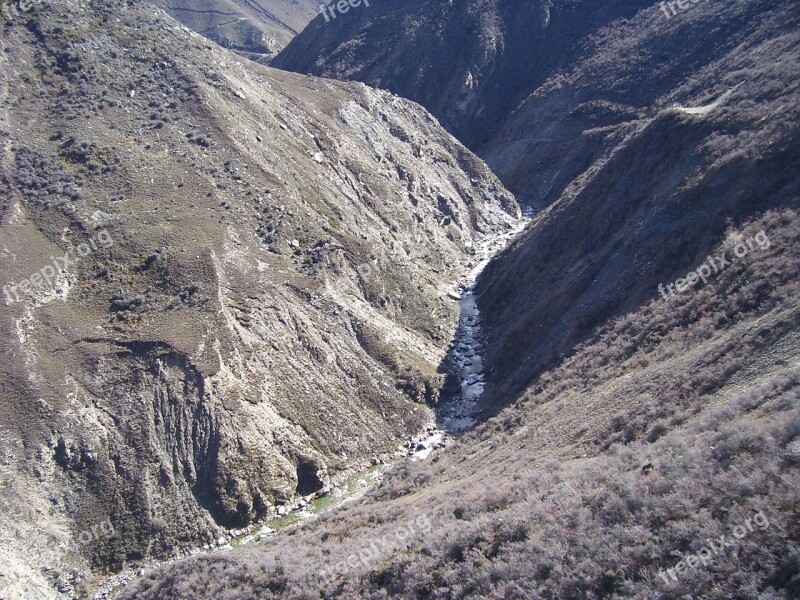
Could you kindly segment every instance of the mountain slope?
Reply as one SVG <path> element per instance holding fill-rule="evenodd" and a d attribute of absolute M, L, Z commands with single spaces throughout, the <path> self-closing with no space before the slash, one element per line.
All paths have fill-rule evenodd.
<path fill-rule="evenodd" d="M 622 104 L 625 90 L 658 89 L 666 85 L 657 78 L 675 66 L 650 67 L 655 76 L 643 75 L 644 62 L 620 65 L 616 58 L 626 51 L 635 56 L 647 56 L 650 45 L 667 43 L 676 54 L 686 29 L 679 24 L 667 37 L 654 41 L 651 14 L 642 14 L 624 31 L 609 30 L 600 46 L 530 98 L 523 114 L 542 117 L 525 123 L 519 131 L 546 131 L 545 120 L 554 127 L 577 128 L 564 122 L 589 120 L 597 126 L 566 142 L 536 146 L 532 152 L 571 180 L 560 198 L 538 216 L 525 238 L 485 272 L 478 300 L 491 341 L 488 345 L 489 379 L 496 387 L 491 400 L 501 405 L 558 361 L 603 323 L 632 311 L 659 294 L 658 289 L 701 265 L 728 228 L 769 210 L 797 206 L 800 195 L 798 105 L 800 98 L 800 55 L 798 51 L 800 11 L 793 2 L 742 2 L 733 10 L 718 5 L 703 5 L 690 23 L 695 36 L 705 36 L 711 49 L 705 63 L 651 106 Z M 713 32 L 722 31 L 740 30 L 721 48 Z M 496 151 L 519 157 L 522 152 L 515 141 Z M 697 111 L 671 106 L 700 107 L 722 99 L 712 110 Z M 555 107 L 564 120 L 544 118 Z M 526 183 L 537 177 L 537 171 L 526 171 Z M 515 301 L 525 298 L 527 310 L 519 310 Z M 575 173 L 566 175 L 565 162 Z"/>
<path fill-rule="evenodd" d="M 510 0 L 458 0 L 443 3 L 430 0 L 413 0 L 402 3 L 381 3 L 352 11 L 344 18 L 329 22 L 318 16 L 271 63 L 278 68 L 339 79 L 356 80 L 388 90 L 418 102 L 430 110 L 449 131 L 471 148 L 482 149 L 515 108 L 550 75 L 569 62 L 579 51 L 585 37 L 654 3 L 644 0 L 615 0 L 601 3 L 577 0 L 536 0 L 532 2 L 518 2 Z"/>
<path fill-rule="evenodd" d="M 514 405 L 427 460 L 404 464 L 356 506 L 350 505 L 267 541 L 220 556 L 200 556 L 149 572 L 125 591 L 120 599 L 216 597 L 301 598 L 600 598 L 797 598 L 800 551 L 800 408 L 800 285 L 796 277 L 800 264 L 800 212 L 788 209 L 747 223 L 712 250 L 717 255 L 765 230 L 769 241 L 717 278 L 713 289 L 652 302 L 601 329 L 595 339 L 547 374 Z"/>
<path fill-rule="evenodd" d="M 292 38 L 305 27 L 318 11 L 317 3 L 312 0 L 260 0 L 254 1 L 234 0 L 150 0 L 151 4 L 157 6 L 194 31 L 254 61 L 267 62 L 289 43 Z"/>
<path fill-rule="evenodd" d="M 798 27 L 798 12 L 792 3 L 748 0 L 744 2 L 701 3 L 668 19 L 656 3 L 628 19 L 621 18 L 585 40 L 569 68 L 553 74 L 524 101 L 480 152 L 501 179 L 527 202 L 540 209 L 557 200 L 574 178 L 608 155 L 633 131 L 672 106 L 699 107 L 723 100 L 716 110 L 724 112 L 730 94 L 743 94 L 756 103 L 771 102 L 775 85 L 791 83 L 794 74 L 787 51 L 794 41 L 790 33 Z M 756 119 L 757 108 L 741 117 Z M 710 37 L 701 43 L 685 43 L 702 37 Z"/>
<path fill-rule="evenodd" d="M 699 3 L 668 17 L 658 2 L 520 2 L 475 2 L 382 4 L 340 22 L 314 22 L 274 62 L 278 67 L 376 84 L 419 101 L 437 115 L 446 126 L 481 155 L 520 201 L 539 210 L 558 204 L 539 217 L 548 223 L 486 272 L 479 302 L 491 340 L 487 348 L 490 378 L 497 389 L 487 395 L 488 402 L 500 405 L 566 354 L 598 324 L 633 309 L 651 297 L 659 282 L 670 281 L 705 256 L 722 235 L 728 218 L 736 222 L 760 210 L 793 204 L 796 193 L 797 53 L 794 49 L 800 18 L 796 3 L 761 0 Z M 528 310 L 520 310 L 515 298 L 521 298 Z"/>
<path fill-rule="evenodd" d="M 579 0 L 551 0 L 521 3 L 504 0 L 463 0 L 444 4 L 420 0 L 398 4 L 387 3 L 348 14 L 348 18 L 328 23 L 318 17 L 271 63 L 278 68 L 347 80 L 359 80 L 412 99 L 427 107 L 449 131 L 484 158 L 510 190 L 523 202 L 539 210 L 557 200 L 571 182 L 597 160 L 612 150 L 637 122 L 674 103 L 711 101 L 742 81 L 724 70 L 727 55 L 745 56 L 745 46 L 754 50 L 773 30 L 769 22 L 787 14 L 786 4 L 757 1 L 702 2 L 667 18 L 660 2 L 649 0 L 617 0 L 601 3 Z M 797 18 L 789 13 L 787 29 Z M 702 35 L 713 39 L 698 43 Z"/>
<path fill-rule="evenodd" d="M 264 598 L 709 598 L 796 599 L 800 568 L 800 410 L 800 140 L 798 102 L 800 32 L 797 3 L 750 1 L 695 4 L 668 20 L 655 4 L 598 32 L 527 99 L 495 141 L 494 165 L 517 165 L 518 186 L 537 184 L 528 200 L 543 208 L 516 242 L 486 268 L 477 284 L 488 386 L 482 399 L 488 420 L 430 459 L 402 464 L 362 501 L 261 543 L 220 557 L 202 556 L 151 571 L 128 588 L 122 598 L 189 598 L 193 593 Z M 358 36 L 351 45 L 366 56 L 371 50 Z M 536 159 L 548 160 L 538 171 L 531 166 Z"/>
<path fill-rule="evenodd" d="M 376 456 L 392 455 L 400 442 L 429 423 L 442 378 L 437 372 L 456 324 L 456 308 L 445 292 L 470 264 L 478 242 L 515 224 L 519 208 L 486 166 L 452 138 L 418 105 L 356 84 L 342 84 L 289 74 L 247 63 L 193 35 L 152 6 L 109 1 L 83 6 L 74 1 L 4 13 L 0 77 L 0 252 L 2 360 L 0 367 L 2 464 L 0 498 L 4 512 L 1 555 L 3 597 L 52 597 L 54 588 L 93 587 L 88 568 L 119 569 L 133 559 L 170 556 L 227 539 L 229 530 L 294 506 L 300 496 L 322 493 Z"/>

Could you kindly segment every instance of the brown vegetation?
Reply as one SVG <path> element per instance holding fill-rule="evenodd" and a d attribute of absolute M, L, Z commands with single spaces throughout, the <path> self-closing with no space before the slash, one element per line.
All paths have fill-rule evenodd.
<path fill-rule="evenodd" d="M 773 244 L 732 268 L 707 287 L 664 302 L 659 299 L 609 325 L 559 367 L 543 375 L 518 402 L 427 462 L 407 463 L 391 472 L 360 506 L 343 508 L 261 545 L 218 558 L 199 558 L 145 577 L 126 592 L 125 598 L 190 598 L 192 593 L 225 598 L 622 598 L 793 598 L 798 588 L 800 458 L 790 448 L 800 440 L 800 281 L 800 217 L 796 211 L 766 214 L 740 231 L 745 237 L 764 229 Z M 374 555 L 338 579 L 320 581 L 315 574 L 389 536 L 413 514 L 426 514 L 434 526 L 431 534 L 409 539 L 397 553 Z M 761 511 L 768 517 L 769 527 L 753 531 L 704 566 L 666 585 L 658 570 L 673 568 L 682 554 L 692 554 Z"/>

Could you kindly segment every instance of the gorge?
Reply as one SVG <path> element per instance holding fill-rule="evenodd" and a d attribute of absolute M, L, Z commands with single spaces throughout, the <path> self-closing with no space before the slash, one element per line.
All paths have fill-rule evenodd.
<path fill-rule="evenodd" d="M 0 598 L 180 599 L 185 598 L 794 598 L 800 585 L 798 446 L 800 442 L 800 143 L 800 12 L 794 0 L 724 0 L 696 3 L 666 19 L 657 0 L 480 0 L 369 2 L 330 18 L 303 2 L 164 4 L 127 0 L 0 1 L 0 389 Z M 734 544 L 707 565 L 690 566 L 721 535 Z"/>

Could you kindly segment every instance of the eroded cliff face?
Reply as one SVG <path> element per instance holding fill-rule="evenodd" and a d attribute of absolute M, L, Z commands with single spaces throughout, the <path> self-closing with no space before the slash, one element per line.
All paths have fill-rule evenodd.
<path fill-rule="evenodd" d="M 72 585 L 89 564 L 120 566 L 129 560 L 214 542 L 225 527 L 240 527 L 301 495 L 311 494 L 377 455 L 393 452 L 400 439 L 428 423 L 442 378 L 437 371 L 457 321 L 457 307 L 445 294 L 469 265 L 476 242 L 512 226 L 519 214 L 515 201 L 483 164 L 444 131 L 421 107 L 381 91 L 279 72 L 247 63 L 207 42 L 148 5 L 100 3 L 90 8 L 68 2 L 5 12 L 0 65 L 1 170 L 0 279 L 3 283 L 0 429 L 3 441 L 2 500 L 11 519 L 4 519 L 2 559 L 7 590 L 46 596 L 54 579 Z M 95 536 L 91 544 L 62 545 L 109 518 L 115 535 Z"/>

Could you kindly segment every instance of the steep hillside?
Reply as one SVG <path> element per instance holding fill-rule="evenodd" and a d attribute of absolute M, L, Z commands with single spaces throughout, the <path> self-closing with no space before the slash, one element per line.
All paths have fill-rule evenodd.
<path fill-rule="evenodd" d="M 736 125 L 746 130 L 766 116 L 773 125 L 780 120 L 791 122 L 791 115 L 773 115 L 771 111 L 781 111 L 781 95 L 791 99 L 796 79 L 794 43 L 800 17 L 796 2 L 762 0 L 701 2 L 667 19 L 657 2 L 628 19 L 618 19 L 582 42 L 569 67 L 550 75 L 514 112 L 501 129 L 479 151 L 502 180 L 525 202 L 541 209 L 556 201 L 572 181 L 597 162 L 611 155 L 627 139 L 677 105 L 684 108 L 712 106 L 714 101 L 722 100 L 716 112 L 729 112 L 727 99 L 733 100 Z M 766 104 L 771 110 L 760 112 Z"/>
<path fill-rule="evenodd" d="M 189 28 L 219 44 L 255 61 L 266 63 L 288 44 L 290 40 L 308 24 L 319 10 L 315 0 L 149 0 L 151 4 L 161 8 Z"/>
<path fill-rule="evenodd" d="M 170 555 L 227 538 L 228 530 L 289 508 L 301 497 L 323 492 L 374 457 L 392 454 L 401 440 L 428 424 L 441 382 L 438 370 L 457 322 L 457 308 L 445 293 L 471 262 L 478 242 L 515 224 L 518 206 L 484 164 L 440 128 L 422 107 L 383 92 L 280 72 L 248 63 L 194 35 L 152 6 L 109 1 L 85 6 L 69 1 L 23 10 L 4 4 L 0 59 L 0 330 L 0 411 L 2 536 L 0 597 L 52 598 L 52 590 L 95 585 L 84 577 L 90 566 L 118 569 L 132 559 Z"/>
<path fill-rule="evenodd" d="M 701 266 L 728 228 L 772 208 L 796 207 L 800 198 L 800 9 L 795 2 L 738 2 L 735 10 L 716 9 L 714 13 L 682 25 L 678 24 L 670 39 L 675 40 L 690 26 L 693 39 L 708 39 L 710 60 L 650 107 L 625 105 L 630 114 L 617 124 L 621 105 L 587 98 L 621 98 L 626 89 L 635 94 L 659 76 L 642 75 L 646 65 L 635 58 L 620 64 L 619 55 L 649 56 L 654 40 L 646 13 L 631 21 L 628 30 L 609 30 L 597 48 L 556 80 L 548 82 L 526 105 L 527 115 L 555 112 L 564 116 L 555 129 L 570 120 L 593 120 L 596 127 L 581 134 L 587 145 L 574 141 L 539 147 L 532 151 L 560 172 L 565 162 L 576 170 L 562 197 L 537 217 L 524 239 L 483 273 L 478 301 L 490 339 L 487 346 L 488 380 L 496 389 L 486 396 L 497 406 L 514 399 L 517 392 L 568 354 L 601 324 L 632 311 L 659 295 L 658 288 Z M 724 31 L 730 20 L 743 30 L 721 48 L 709 32 Z M 662 54 L 663 65 L 652 61 L 646 71 L 658 74 L 684 59 Z M 520 120 L 522 131 L 547 131 L 544 115 L 537 121 Z M 510 141 L 504 152 L 518 157 L 522 150 Z M 525 182 L 536 178 L 536 171 L 526 171 Z M 605 122 L 597 119 L 605 110 L 609 116 Z"/>
<path fill-rule="evenodd" d="M 46 4 L 3 4 L 0 62 L 0 395 L 0 598 L 83 597 L 120 581 L 103 575 L 154 558 L 162 561 L 120 592 L 121 599 L 268 598 L 482 598 L 790 599 L 800 590 L 800 130 L 800 9 L 794 0 L 693 1 L 668 17 L 656 1 L 468 0 L 364 3 L 330 19 L 319 16 L 277 62 L 294 57 L 316 72 L 374 83 L 417 99 L 493 165 L 538 211 L 526 231 L 479 276 L 466 319 L 454 301 L 458 281 L 479 266 L 481 244 L 519 225 L 517 204 L 495 176 L 416 103 L 365 86 L 283 72 L 244 61 L 187 30 L 153 6 L 114 0 Z M 443 371 L 464 344 L 481 370 L 481 424 L 424 458 L 396 459 L 399 443 L 429 425 L 451 390 Z M 210 553 L 254 522 L 303 506 L 375 464 L 389 472 L 377 487 L 328 512 L 223 554 Z M 473 338 L 453 339 L 459 318 Z"/>
<path fill-rule="evenodd" d="M 670 105 L 710 102 L 743 81 L 746 53 L 755 51 L 777 31 L 797 28 L 797 17 L 794 3 L 763 0 L 726 0 L 696 3 L 667 17 L 663 3 L 652 0 L 616 0 L 600 3 L 587 0 L 540 0 L 522 3 L 509 0 L 459 0 L 447 3 L 420 0 L 400 3 L 385 3 L 352 11 L 344 18 L 329 22 L 318 16 L 271 64 L 279 68 L 340 79 L 363 81 L 417 101 L 432 111 L 447 129 L 483 157 L 520 201 L 540 210 L 558 199 L 571 182 L 599 159 L 611 152 L 635 127 Z"/>
<path fill-rule="evenodd" d="M 652 302 L 601 329 L 595 340 L 546 375 L 513 406 L 428 460 L 407 464 L 387 476 L 382 485 L 357 506 L 348 506 L 265 542 L 221 556 L 196 557 L 147 574 L 122 594 L 121 599 L 198 598 L 505 598 L 523 600 L 543 598 L 728 599 L 795 599 L 800 585 L 800 357 L 800 212 L 789 210 L 767 214 L 731 231 L 713 254 L 728 252 L 741 240 L 758 240 L 747 258 L 721 273 L 712 288 Z"/>
<path fill-rule="evenodd" d="M 448 2 L 429 0 L 410 0 L 403 2 L 381 2 L 351 10 L 341 18 L 327 21 L 320 15 L 277 56 L 272 64 L 278 68 L 339 79 L 356 80 L 388 90 L 418 102 L 430 110 L 445 127 L 472 149 L 482 148 L 517 106 L 550 75 L 569 63 L 580 50 L 585 37 L 636 13 L 640 8 L 653 5 L 652 0 L 614 0 L 600 3 L 588 0 L 534 0 L 530 2 L 511 0 L 455 0 Z"/>
<path fill-rule="evenodd" d="M 334 23 L 317 20 L 272 63 L 282 68 L 368 82 L 422 102 L 467 144 L 475 148 L 522 203 L 543 211 L 530 235 L 484 274 L 478 301 L 490 339 L 486 350 L 489 381 L 496 389 L 485 396 L 490 412 L 508 401 L 543 370 L 551 367 L 598 325 L 638 307 L 653 296 L 659 282 L 671 281 L 702 260 L 719 240 L 727 224 L 772 207 L 795 205 L 800 154 L 797 141 L 800 9 L 792 0 L 744 0 L 697 3 L 667 16 L 661 3 L 556 1 L 526 3 L 466 0 L 452 3 L 416 2 L 365 7 Z"/>

